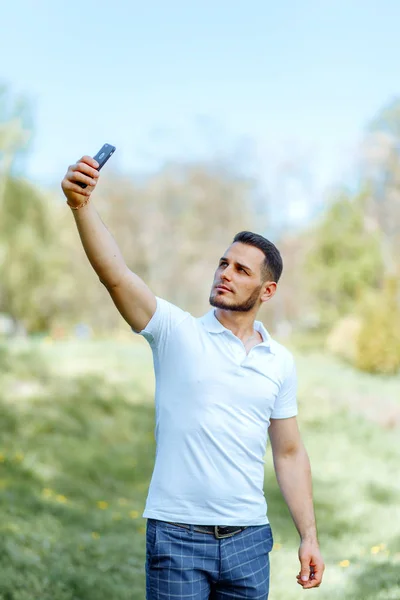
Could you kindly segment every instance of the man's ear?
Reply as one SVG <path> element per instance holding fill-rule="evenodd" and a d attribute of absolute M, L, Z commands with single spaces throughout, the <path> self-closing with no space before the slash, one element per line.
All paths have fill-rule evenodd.
<path fill-rule="evenodd" d="M 277 288 L 277 283 L 275 282 L 270 282 L 268 281 L 264 283 L 263 288 L 263 292 L 261 298 L 261 302 L 266 302 L 272 298 L 276 292 Z"/>

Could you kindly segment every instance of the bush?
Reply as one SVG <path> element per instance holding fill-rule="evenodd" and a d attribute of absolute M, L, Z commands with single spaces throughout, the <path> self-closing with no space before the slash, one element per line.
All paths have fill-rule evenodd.
<path fill-rule="evenodd" d="M 328 336 L 325 345 L 327 350 L 331 353 L 350 363 L 358 369 L 372 373 L 383 374 L 395 374 L 400 368 L 400 309 L 398 297 L 399 292 L 397 280 L 388 278 L 383 289 L 370 291 L 359 303 L 357 313 L 345 316 L 337 321 Z"/>
<path fill-rule="evenodd" d="M 355 315 L 349 315 L 337 321 L 337 322 L 332 329 L 326 341 L 326 349 L 333 354 L 338 356 L 354 365 L 357 361 L 358 349 L 358 341 L 362 325 L 360 317 Z"/>
<path fill-rule="evenodd" d="M 360 310 L 361 326 L 357 340 L 357 347 L 355 364 L 357 368 L 373 373 L 394 374 L 400 369 L 400 323 L 399 290 L 398 281 L 393 278 L 388 278 L 382 291 L 369 294 L 364 300 Z"/>

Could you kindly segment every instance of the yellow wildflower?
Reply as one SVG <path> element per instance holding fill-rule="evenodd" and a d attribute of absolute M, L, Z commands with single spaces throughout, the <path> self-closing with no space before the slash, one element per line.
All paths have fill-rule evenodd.
<path fill-rule="evenodd" d="M 98 539 L 100 538 L 100 534 L 96 532 L 92 532 L 92 534 L 91 534 L 93 539 Z"/>
<path fill-rule="evenodd" d="M 129 514 L 132 519 L 134 519 L 138 518 L 139 514 L 139 512 L 135 510 L 132 511 L 131 510 Z"/>
<path fill-rule="evenodd" d="M 280 550 L 282 548 L 282 544 L 280 543 L 274 543 L 273 548 L 273 550 Z"/>
<path fill-rule="evenodd" d="M 15 461 L 20 462 L 22 462 L 24 458 L 24 454 L 21 452 L 16 452 L 14 456 Z"/>
<path fill-rule="evenodd" d="M 54 491 L 49 488 L 46 488 L 42 490 L 42 495 L 46 498 L 48 498 L 52 496 Z"/>
<path fill-rule="evenodd" d="M 371 548 L 371 554 L 375 554 L 379 553 L 381 549 L 380 546 L 374 546 L 372 547 Z"/>
<path fill-rule="evenodd" d="M 5 461 L 5 457 L 3 453 L 0 453 L 0 462 L 4 462 Z"/>
<path fill-rule="evenodd" d="M 339 562 L 339 566 L 344 567 L 342 568 L 346 568 L 349 567 L 350 563 L 350 561 L 346 559 Z"/>
<path fill-rule="evenodd" d="M 97 503 L 97 507 L 102 510 L 104 510 L 108 508 L 109 504 L 105 501 L 98 501 Z"/>
<path fill-rule="evenodd" d="M 68 500 L 67 499 L 64 495 L 59 495 L 61 494 L 57 495 L 56 496 L 56 500 L 61 503 L 67 503 Z"/>

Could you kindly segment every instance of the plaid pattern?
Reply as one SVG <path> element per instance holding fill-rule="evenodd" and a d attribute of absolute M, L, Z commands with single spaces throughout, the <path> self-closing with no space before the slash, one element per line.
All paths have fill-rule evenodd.
<path fill-rule="evenodd" d="M 250 599 L 267 600 L 269 591 L 269 554 L 273 545 L 273 538 L 270 525 L 251 526 L 229 538 L 217 539 L 212 535 L 193 531 L 193 525 L 190 530 L 157 520 L 148 519 L 146 535 L 146 600 L 219 600 Z"/>

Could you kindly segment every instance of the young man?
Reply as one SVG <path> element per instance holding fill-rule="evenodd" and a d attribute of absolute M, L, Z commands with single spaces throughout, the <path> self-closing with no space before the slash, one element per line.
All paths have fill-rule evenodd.
<path fill-rule="evenodd" d="M 133 330 L 146 338 L 152 348 L 156 380 L 156 458 L 144 515 L 147 519 L 146 554 L 146 596 L 148 600 L 187 598 L 194 600 L 241 598 L 267 599 L 269 591 L 269 556 L 273 542 L 263 490 L 264 454 L 269 433 L 277 479 L 300 536 L 299 557 L 301 568 L 296 580 L 304 589 L 320 586 L 324 567 L 318 544 L 313 506 L 310 464 L 297 427 L 296 378 L 293 357 L 284 347 L 271 339 L 261 322 L 255 320 L 259 307 L 275 294 L 282 267 L 281 256 L 275 245 L 259 235 L 248 232 L 238 233 L 219 261 L 209 299 L 212 309 L 201 318 L 197 318 L 155 295 L 140 278 L 129 270 L 115 242 L 89 200 L 98 180 L 97 164 L 91 157 L 85 156 L 70 167 L 62 182 L 62 189 L 73 212 L 84 249 L 96 273 L 109 292 L 118 310 Z M 87 183 L 83 190 L 76 182 Z"/>

